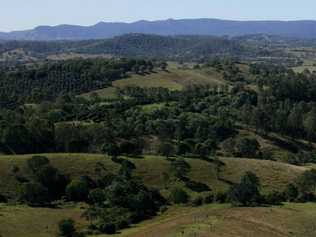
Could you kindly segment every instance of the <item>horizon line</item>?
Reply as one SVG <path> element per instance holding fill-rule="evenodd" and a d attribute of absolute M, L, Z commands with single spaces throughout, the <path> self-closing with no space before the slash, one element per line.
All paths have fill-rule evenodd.
<path fill-rule="evenodd" d="M 154 23 L 152 22 L 168 21 L 172 21 L 193 20 L 215 20 L 222 21 L 243 22 L 306 22 L 311 21 L 316 22 L 316 19 L 283 19 L 285 20 L 278 19 L 274 20 L 272 19 L 268 20 L 262 19 L 232 19 L 216 18 L 212 18 L 202 17 L 200 18 L 168 18 L 149 20 L 150 19 L 145 19 L 126 21 L 114 21 L 116 20 L 111 21 L 107 21 L 101 20 L 98 22 L 94 24 L 74 24 L 66 23 L 47 25 L 38 25 L 31 28 L 20 29 L 16 30 L 8 30 L 10 31 L 4 30 L 5 31 L 0 30 L 0 33 L 8 33 L 26 31 L 35 30 L 36 28 L 43 27 L 49 27 L 51 28 L 63 26 L 87 27 L 92 27 L 102 23 L 107 24 L 133 24 L 141 22 L 149 22 Z"/>

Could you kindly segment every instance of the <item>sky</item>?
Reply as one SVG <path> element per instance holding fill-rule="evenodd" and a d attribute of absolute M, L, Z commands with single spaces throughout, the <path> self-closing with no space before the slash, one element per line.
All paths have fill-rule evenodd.
<path fill-rule="evenodd" d="M 0 31 L 24 30 L 33 28 L 40 25 L 56 25 L 61 24 L 92 25 L 101 21 L 110 22 L 131 22 L 139 20 L 152 20 L 194 18 L 213 18 L 239 20 L 316 20 L 316 0 L 0 0 Z"/>

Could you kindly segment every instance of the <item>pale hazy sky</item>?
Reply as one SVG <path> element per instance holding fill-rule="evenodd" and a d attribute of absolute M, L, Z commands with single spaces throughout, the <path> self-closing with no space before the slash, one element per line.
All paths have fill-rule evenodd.
<path fill-rule="evenodd" d="M 244 20 L 291 20 L 312 19 L 316 20 L 316 0 L 0 0 L 0 31 L 20 30 L 32 28 L 39 25 L 75 24 L 80 25 L 92 25 L 101 21 L 123 21 L 127 22 L 136 21 L 141 19 L 150 20 L 174 18 L 214 18 Z"/>

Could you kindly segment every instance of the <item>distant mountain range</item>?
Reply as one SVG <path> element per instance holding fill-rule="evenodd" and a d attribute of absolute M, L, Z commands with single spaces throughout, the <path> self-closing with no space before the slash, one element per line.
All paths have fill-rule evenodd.
<path fill-rule="evenodd" d="M 40 26 L 30 30 L 7 32 L 9 33 L 0 32 L 0 40 L 30 40 L 41 41 L 64 40 L 77 40 L 100 39 L 104 39 L 131 33 L 153 34 L 165 36 L 184 35 L 228 36 L 233 37 L 254 34 L 266 34 L 305 39 L 316 39 L 316 21 L 236 21 L 212 19 L 190 19 L 176 20 L 168 19 L 170 20 L 152 21 L 139 21 L 132 23 L 111 23 L 101 22 L 92 26 L 61 25 L 57 26 Z"/>

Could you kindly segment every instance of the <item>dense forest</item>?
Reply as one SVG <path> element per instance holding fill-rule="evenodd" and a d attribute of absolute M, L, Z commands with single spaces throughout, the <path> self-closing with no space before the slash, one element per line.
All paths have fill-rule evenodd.
<path fill-rule="evenodd" d="M 275 58 L 280 62 L 289 60 L 296 61 L 300 59 L 295 55 L 289 52 L 289 49 L 304 47 L 314 47 L 316 44 L 315 40 L 309 39 L 297 39 L 267 35 L 252 35 L 229 38 L 227 37 L 195 36 L 191 35 L 183 36 L 167 36 L 136 34 L 128 34 L 109 39 L 99 40 L 69 41 L 54 41 L 50 42 L 32 41 L 0 41 L 0 55 L 6 53 L 16 54 L 15 50 L 21 50 L 24 52 L 23 57 L 19 56 L 16 60 L 10 60 L 10 65 L 31 60 L 25 56 L 32 57 L 32 60 L 41 61 L 46 59 L 50 55 L 70 53 L 78 53 L 84 55 L 90 55 L 128 57 L 166 60 L 187 61 L 196 61 L 207 60 L 216 56 L 227 57 L 233 57 L 251 60 L 263 57 L 267 60 L 270 58 Z"/>

